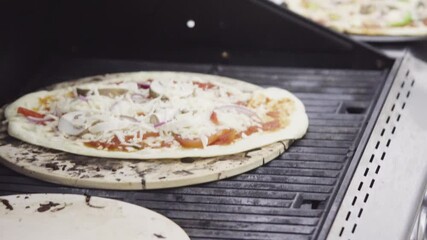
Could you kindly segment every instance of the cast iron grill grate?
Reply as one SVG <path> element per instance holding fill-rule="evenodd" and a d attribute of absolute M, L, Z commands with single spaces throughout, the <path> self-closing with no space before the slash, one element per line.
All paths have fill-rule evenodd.
<path fill-rule="evenodd" d="M 30 82 L 29 89 L 58 81 L 108 72 L 119 72 L 145 70 L 165 70 L 201 72 L 228 76 L 252 82 L 259 85 L 283 87 L 296 94 L 304 103 L 310 119 L 310 124 L 308 132 L 304 139 L 295 142 L 289 150 L 275 160 L 264 166 L 244 174 L 228 179 L 200 185 L 170 189 L 143 191 L 114 191 L 72 188 L 43 182 L 20 175 L 0 165 L 0 195 L 37 192 L 87 194 L 118 199 L 137 204 L 154 210 L 172 219 L 185 229 L 192 239 L 278 239 L 283 240 L 314 239 L 323 226 L 323 221 L 343 177 L 347 172 L 347 168 L 359 140 L 359 136 L 364 130 L 369 117 L 370 108 L 376 100 L 379 88 L 383 83 L 387 75 L 386 71 L 342 70 L 328 70 L 224 66 L 116 61 L 110 60 L 72 60 L 54 59 Z"/>

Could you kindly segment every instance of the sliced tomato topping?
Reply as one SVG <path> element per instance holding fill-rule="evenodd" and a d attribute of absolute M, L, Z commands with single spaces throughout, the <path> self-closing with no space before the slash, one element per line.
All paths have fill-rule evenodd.
<path fill-rule="evenodd" d="M 85 146 L 89 147 L 96 148 L 102 147 L 104 149 L 111 150 L 109 151 L 118 150 L 125 150 L 121 145 L 120 140 L 116 137 L 118 136 L 114 136 L 111 142 L 94 141 L 84 142 Z"/>
<path fill-rule="evenodd" d="M 266 115 L 271 117 L 275 119 L 279 118 L 280 116 L 280 112 L 278 111 L 270 111 L 266 113 Z"/>
<path fill-rule="evenodd" d="M 45 115 L 29 109 L 21 107 L 18 107 L 17 112 L 25 116 L 26 117 L 43 118 L 45 117 Z"/>
<path fill-rule="evenodd" d="M 143 134 L 143 139 L 146 139 L 150 137 L 158 137 L 160 136 L 159 133 L 155 132 L 148 132 Z"/>
<path fill-rule="evenodd" d="M 210 119 L 214 124 L 218 125 L 219 123 L 216 112 L 214 111 L 213 111 L 210 116 Z"/>
<path fill-rule="evenodd" d="M 106 149 L 110 151 L 127 151 L 126 146 L 122 144 L 117 136 L 114 136 L 110 142 L 94 141 L 85 142 L 84 145 L 88 147 L 94 148 L 98 148 L 101 147 L 102 149 Z M 146 139 L 150 137 L 158 137 L 160 133 L 152 132 L 148 132 L 144 134 L 143 135 L 143 139 Z M 154 147 L 152 148 L 157 148 L 170 147 L 172 143 L 168 143 L 164 141 L 159 142 L 161 143 L 159 147 Z M 139 145 L 138 149 L 142 149 L 146 147 L 151 147 L 144 142 L 140 142 Z M 128 135 L 126 136 L 125 137 L 125 141 L 128 142 L 135 137 L 132 135 Z M 140 138 L 139 137 L 140 135 L 138 132 L 136 137 Z"/>
<path fill-rule="evenodd" d="M 271 131 L 276 130 L 281 127 L 280 123 L 281 122 L 277 119 L 270 121 L 262 124 L 262 129 L 265 131 Z"/>
<path fill-rule="evenodd" d="M 245 135 L 249 136 L 250 135 L 254 133 L 259 131 L 259 128 L 256 126 L 251 126 L 249 127 L 244 131 Z"/>
<path fill-rule="evenodd" d="M 200 88 L 204 90 L 210 89 L 215 87 L 215 85 L 209 82 L 205 83 L 194 81 L 193 84 L 198 86 Z"/>
<path fill-rule="evenodd" d="M 183 148 L 203 148 L 203 144 L 200 138 L 190 139 L 186 138 L 182 138 L 180 135 L 175 135 L 174 137 L 176 141 L 178 141 Z"/>
<path fill-rule="evenodd" d="M 182 138 L 180 135 L 176 134 L 174 136 L 175 140 L 179 142 L 182 147 L 187 148 L 203 148 L 203 144 L 200 138 L 190 139 L 186 138 Z M 220 136 L 222 135 L 224 130 L 222 130 L 208 137 L 208 144 L 206 145 L 210 145 L 217 141 Z"/>
<path fill-rule="evenodd" d="M 238 134 L 236 130 L 232 129 L 227 129 L 220 131 L 220 132 L 217 138 L 213 143 L 212 141 L 212 145 L 226 145 L 231 144 L 237 137 L 238 139 Z"/>

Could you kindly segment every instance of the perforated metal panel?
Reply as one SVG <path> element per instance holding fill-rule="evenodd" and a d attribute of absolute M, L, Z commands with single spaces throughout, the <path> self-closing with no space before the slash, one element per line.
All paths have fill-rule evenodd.
<path fill-rule="evenodd" d="M 423 198 L 426 179 L 425 174 L 427 167 L 425 162 L 427 131 L 425 127 L 426 113 L 423 109 L 426 90 L 426 81 L 417 82 L 407 62 L 411 59 L 406 59 L 405 64 L 400 70 L 391 88 L 386 101 L 365 149 L 329 235 L 329 239 L 409 239 L 416 216 Z"/>

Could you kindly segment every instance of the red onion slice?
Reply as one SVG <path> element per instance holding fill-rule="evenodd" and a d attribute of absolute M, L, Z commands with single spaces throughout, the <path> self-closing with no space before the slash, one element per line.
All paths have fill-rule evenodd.
<path fill-rule="evenodd" d="M 256 121 L 261 122 L 262 122 L 261 118 L 258 116 L 256 112 L 246 107 L 239 105 L 225 105 L 215 108 L 217 110 L 234 110 L 238 112 L 248 116 L 248 117 L 255 118 Z"/>
<path fill-rule="evenodd" d="M 161 127 L 162 126 L 168 122 L 170 121 L 162 121 L 164 122 L 160 122 L 153 125 L 155 128 Z"/>
<path fill-rule="evenodd" d="M 150 84 L 148 83 L 137 83 L 139 89 L 149 89 L 150 88 Z"/>
<path fill-rule="evenodd" d="M 42 118 L 38 118 L 30 116 L 26 116 L 27 119 L 31 122 L 38 124 L 43 123 L 47 121 L 54 121 L 54 118 L 47 116 L 46 116 Z"/>
<path fill-rule="evenodd" d="M 86 121 L 86 117 L 85 117 L 83 112 L 75 111 L 77 112 L 70 112 L 64 115 L 59 119 L 58 126 L 58 130 L 63 133 L 70 135 L 78 135 L 84 131 L 85 130 L 84 126 L 83 126 Z"/>
<path fill-rule="evenodd" d="M 82 95 L 78 95 L 78 99 L 86 102 L 88 101 L 88 97 Z"/>

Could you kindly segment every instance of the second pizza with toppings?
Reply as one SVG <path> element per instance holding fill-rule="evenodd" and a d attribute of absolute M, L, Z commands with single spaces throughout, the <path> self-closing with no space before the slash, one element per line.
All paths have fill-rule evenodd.
<path fill-rule="evenodd" d="M 302 103 L 293 95 L 285 90 L 277 88 L 261 88 L 251 84 L 232 79 L 201 74 L 165 72 L 140 72 L 127 74 L 113 75 L 100 82 L 81 84 L 71 87 L 50 91 L 41 91 L 26 95 L 16 101 L 7 108 L 6 115 L 9 122 L 9 134 L 24 141 L 37 145 L 83 155 L 105 157 L 142 159 L 163 158 L 204 157 L 231 154 L 263 146 L 281 140 L 301 138 L 305 133 L 309 122 Z"/>
<path fill-rule="evenodd" d="M 427 35 L 427 0 L 284 0 L 286 7 L 295 12 L 313 20 L 321 24 L 339 31 L 352 34 L 371 35 L 410 36 L 418 36 Z"/>

